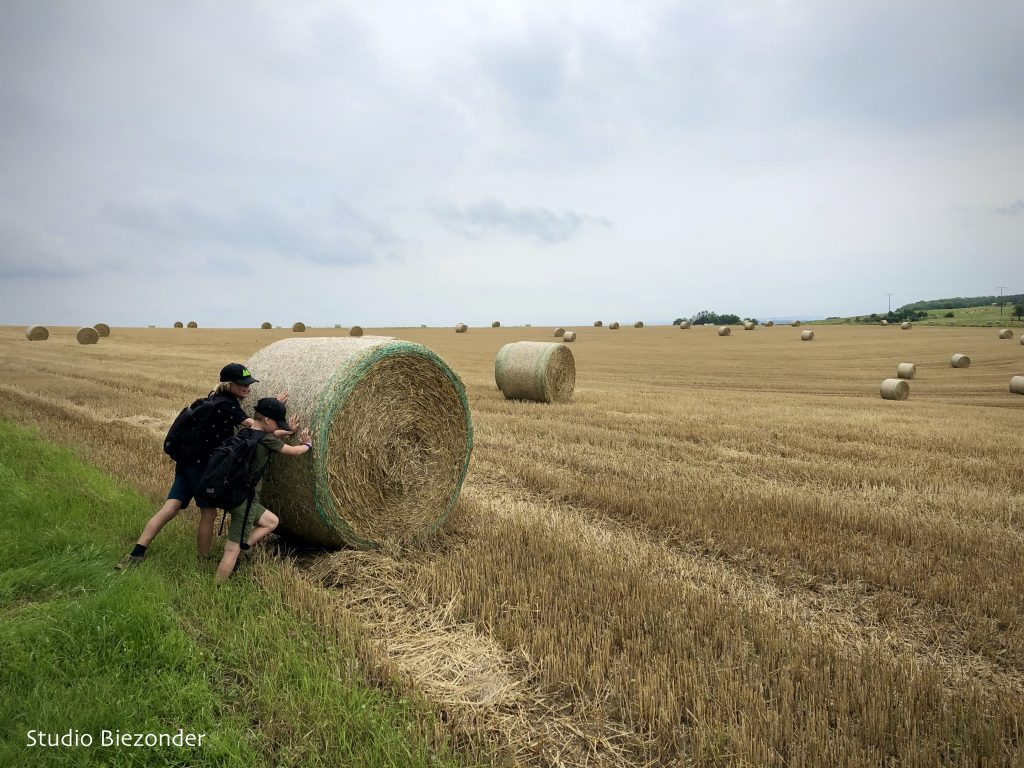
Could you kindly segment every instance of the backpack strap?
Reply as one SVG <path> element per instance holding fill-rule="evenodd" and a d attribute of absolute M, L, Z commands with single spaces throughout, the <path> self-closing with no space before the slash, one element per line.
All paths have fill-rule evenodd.
<path fill-rule="evenodd" d="M 241 527 L 241 534 L 243 538 L 244 536 L 250 512 L 255 500 L 255 487 L 261 478 L 269 463 L 271 456 L 269 453 L 263 465 L 258 471 L 250 480 L 249 493 Z M 253 451 L 266 434 L 258 430 L 250 430 L 260 435 L 252 444 Z M 239 544 L 244 543 L 244 540 Z"/>

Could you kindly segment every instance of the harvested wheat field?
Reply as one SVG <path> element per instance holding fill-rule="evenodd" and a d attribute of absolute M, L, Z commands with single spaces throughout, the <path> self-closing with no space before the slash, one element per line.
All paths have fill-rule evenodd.
<path fill-rule="evenodd" d="M 622 765 L 851 766 L 1024 765 L 1024 551 L 1024 399 L 1007 391 L 1007 378 L 1024 373 L 1024 349 L 1002 343 L 990 329 L 916 327 L 911 335 L 872 327 L 833 327 L 815 344 L 795 344 L 788 334 L 741 334 L 723 344 L 712 327 L 647 327 L 644 334 L 598 334 L 574 351 L 577 383 L 570 403 L 509 402 L 494 385 L 495 354 L 506 342 L 551 340 L 554 327 L 488 328 L 463 335 L 444 329 L 367 329 L 425 345 L 443 358 L 465 384 L 474 427 L 472 459 L 460 498 L 438 535 L 404 548 L 302 554 L 295 567 L 267 558 L 247 578 L 289 582 L 290 610 L 318 618 L 325 634 L 354 621 L 370 642 L 361 663 L 368 680 L 395 680 L 426 699 L 437 714 L 436 732 L 480 762 L 545 766 Z M 180 407 L 215 387 L 219 368 L 293 334 L 291 330 L 205 330 L 186 336 L 169 329 L 123 329 L 99 346 L 79 347 L 72 329 L 54 329 L 48 344 L 27 344 L 20 326 L 0 328 L 0 417 L 37 427 L 142 490 L 155 502 L 162 499 L 172 471 L 159 442 Z M 917 365 L 912 399 L 894 403 L 879 397 L 879 382 L 907 359 Z M 194 516 L 185 514 L 161 535 L 194 537 Z M 950 368 L 951 351 L 971 355 L 970 369 Z M 348 336 L 348 331 L 315 330 L 313 336 Z"/>

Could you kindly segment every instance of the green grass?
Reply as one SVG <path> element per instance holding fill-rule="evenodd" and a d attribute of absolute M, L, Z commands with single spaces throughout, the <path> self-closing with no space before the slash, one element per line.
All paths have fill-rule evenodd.
<path fill-rule="evenodd" d="M 928 319 L 913 321 L 915 325 L 930 325 L 946 327 L 962 326 L 967 327 L 991 327 L 1020 329 L 1024 327 L 1024 322 L 1011 318 L 1012 306 L 1004 306 L 1001 315 L 998 306 L 982 306 L 976 307 L 949 309 L 938 309 L 928 310 Z M 823 325 L 859 324 L 857 317 L 847 317 L 824 320 L 812 321 L 808 324 Z M 946 317 L 947 313 L 953 313 L 953 318 Z"/>
<path fill-rule="evenodd" d="M 153 510 L 143 498 L 28 431 L 0 421 L 0 517 L 5 537 L 0 585 L 0 765 L 137 766 L 427 766 L 459 764 L 446 749 L 433 750 L 426 734 L 432 727 L 424 708 L 389 689 L 367 685 L 360 677 L 354 653 L 355 636 L 336 631 L 330 638 L 290 611 L 273 586 L 261 588 L 242 576 L 216 588 L 211 568 L 197 569 L 193 539 L 169 527 L 158 537 L 144 565 L 123 573 L 111 570 Z M 102 747 L 101 730 L 147 733 L 176 733 L 180 727 L 185 733 L 205 734 L 202 747 Z M 28 747 L 28 731 L 93 736 L 92 747 Z"/>

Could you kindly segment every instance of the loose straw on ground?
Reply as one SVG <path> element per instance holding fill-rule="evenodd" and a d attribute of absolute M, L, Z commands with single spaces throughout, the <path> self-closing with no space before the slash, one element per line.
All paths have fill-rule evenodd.
<path fill-rule="evenodd" d="M 47 340 L 49 336 L 49 332 L 47 328 L 43 326 L 35 325 L 27 328 L 25 332 L 26 334 L 26 338 L 30 341 L 40 341 Z"/>
<path fill-rule="evenodd" d="M 728 326 L 720 326 L 717 331 L 719 336 L 731 336 L 731 328 Z"/>
<path fill-rule="evenodd" d="M 563 342 L 570 343 L 576 341 L 576 332 L 570 331 L 565 331 L 562 337 Z"/>
<path fill-rule="evenodd" d="M 909 396 L 910 388 L 909 384 L 905 379 L 886 379 L 882 381 L 880 390 L 882 399 L 893 400 L 907 400 Z"/>
<path fill-rule="evenodd" d="M 86 345 L 94 344 L 98 343 L 100 337 L 98 331 L 93 327 L 81 327 L 76 334 L 76 339 L 79 344 Z"/>
<path fill-rule="evenodd" d="M 1010 392 L 1024 395 L 1024 376 L 1012 376 L 1009 387 Z"/>
<path fill-rule="evenodd" d="M 959 353 L 955 353 L 951 358 L 950 363 L 952 368 L 968 368 L 971 364 L 971 360 L 969 356 Z"/>
<path fill-rule="evenodd" d="M 517 399 L 551 403 L 564 403 L 570 399 L 575 386 L 575 362 L 571 351 L 562 344 L 543 342 L 520 341 L 506 344 L 498 351 L 495 362 L 495 380 L 498 387 L 507 399 Z"/>
<path fill-rule="evenodd" d="M 259 350 L 246 363 L 259 379 L 244 402 L 249 409 L 262 397 L 288 391 L 288 417 L 298 417 L 313 433 L 314 446 L 310 456 L 296 458 L 278 457 L 269 462 L 260 501 L 282 519 L 279 531 L 320 546 L 373 548 L 387 541 L 402 541 L 431 532 L 442 524 L 459 496 L 472 450 L 472 423 L 463 382 L 440 357 L 422 345 L 386 338 L 309 337 L 284 339 Z"/>
<path fill-rule="evenodd" d="M 110 333 L 110 328 L 108 324 L 102 323 L 98 323 L 93 326 L 101 338 L 109 337 Z"/>
<path fill-rule="evenodd" d="M 897 377 L 901 379 L 913 379 L 916 374 L 916 364 L 912 363 L 900 363 L 897 367 Z"/>

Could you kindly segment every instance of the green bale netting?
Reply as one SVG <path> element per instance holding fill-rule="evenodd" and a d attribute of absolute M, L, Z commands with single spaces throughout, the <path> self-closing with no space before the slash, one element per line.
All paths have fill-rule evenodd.
<path fill-rule="evenodd" d="M 314 434 L 310 456 L 273 456 L 264 479 L 260 502 L 280 517 L 279 532 L 324 547 L 376 548 L 386 541 L 403 541 L 433 532 L 442 525 L 459 496 L 472 451 L 472 422 L 463 382 L 438 355 L 424 346 L 385 336 L 290 338 L 269 345 L 251 356 L 246 363 L 257 379 L 243 405 L 250 414 L 258 399 L 288 391 L 287 411 L 289 420 L 296 418 Z"/>

